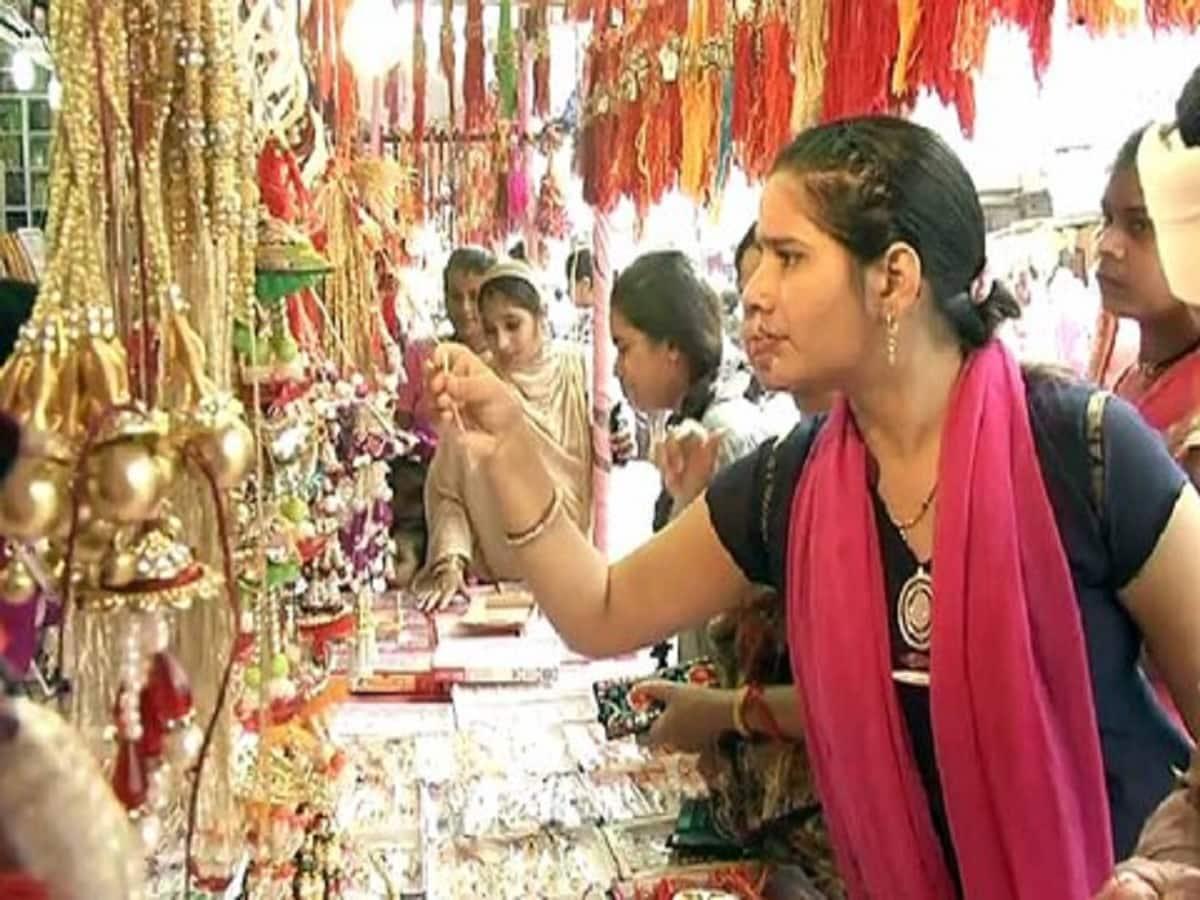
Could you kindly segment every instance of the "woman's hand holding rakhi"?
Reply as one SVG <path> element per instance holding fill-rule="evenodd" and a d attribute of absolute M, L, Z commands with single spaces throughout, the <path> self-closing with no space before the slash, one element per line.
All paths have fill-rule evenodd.
<path fill-rule="evenodd" d="M 437 347 L 429 363 L 428 388 L 432 408 L 442 425 L 453 425 L 462 431 L 461 439 L 475 460 L 485 460 L 493 456 L 500 445 L 510 438 L 520 434 L 524 421 L 520 402 L 512 388 L 506 384 L 477 356 L 461 344 L 445 343 Z"/>

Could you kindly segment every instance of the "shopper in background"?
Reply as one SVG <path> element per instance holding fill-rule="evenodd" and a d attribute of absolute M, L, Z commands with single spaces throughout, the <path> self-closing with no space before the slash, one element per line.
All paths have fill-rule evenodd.
<path fill-rule="evenodd" d="M 947 898 L 962 896 L 1088 898 L 1106 880 L 1116 853 L 1129 853 L 1142 822 L 1172 787 L 1171 768 L 1185 766 L 1189 747 L 1152 698 L 1136 662 L 1143 643 L 1150 647 L 1188 723 L 1200 726 L 1200 624 L 1194 587 L 1200 580 L 1200 498 L 1154 434 L 1125 402 L 1109 399 L 1089 430 L 1092 388 L 1022 369 L 992 335 L 1017 306 L 1001 286 L 983 287 L 985 225 L 976 189 L 959 160 L 931 131 L 899 119 L 869 116 L 802 132 L 780 156 L 763 192 L 757 235 L 765 256 L 747 289 L 747 308 L 765 324 L 760 359 L 773 380 L 799 391 L 837 394 L 833 411 L 722 471 L 707 492 L 646 546 L 611 566 L 563 516 L 554 480 L 540 461 L 513 392 L 462 347 L 439 350 L 451 371 L 430 382 L 442 416 L 458 415 L 538 603 L 571 646 L 600 657 L 646 645 L 739 606 L 755 582 L 770 584 L 787 597 L 789 647 L 800 703 L 770 711 L 782 731 L 807 741 L 842 875 L 852 896 Z M 1090 447 L 1103 446 L 1105 477 L 1097 485 Z M 748 726 L 765 733 L 764 714 Z"/>
<path fill-rule="evenodd" d="M 1104 223 L 1098 243 L 1099 261 L 1097 276 L 1105 309 L 1121 318 L 1135 320 L 1140 327 L 1139 359 L 1122 373 L 1115 383 L 1115 392 L 1135 405 L 1148 423 L 1162 433 L 1173 456 L 1186 468 L 1194 482 L 1200 483 L 1200 381 L 1200 311 L 1178 300 L 1167 282 L 1159 256 L 1154 225 L 1149 216 L 1138 173 L 1137 155 L 1144 129 L 1139 129 L 1124 143 L 1116 159 L 1102 203 Z"/>
<path fill-rule="evenodd" d="M 565 266 L 566 279 L 571 300 L 576 310 L 576 319 L 568 339 L 590 350 L 593 344 L 593 319 L 595 303 L 595 276 L 592 252 L 583 246 L 570 251 Z"/>
<path fill-rule="evenodd" d="M 443 270 L 443 280 L 445 311 L 452 328 L 451 340 L 466 346 L 478 354 L 487 354 L 487 346 L 478 312 L 478 290 L 484 274 L 496 263 L 489 251 L 476 247 L 461 247 L 452 251 Z M 404 359 L 406 379 L 400 388 L 397 403 L 397 420 L 401 427 L 418 430 L 432 438 L 424 389 L 426 366 L 437 341 L 427 340 L 410 342 L 405 346 Z"/>
<path fill-rule="evenodd" d="M 533 445 L 532 449 L 554 477 L 561 493 L 566 517 L 584 533 L 590 530 L 592 507 L 592 451 L 584 357 L 577 346 L 552 342 L 545 316 L 545 305 L 534 271 L 520 260 L 496 264 L 479 283 L 479 306 L 483 330 L 496 372 L 516 392 Z M 464 589 L 468 574 L 487 582 L 519 579 L 520 572 L 516 559 L 504 539 L 504 526 L 486 482 L 476 476 L 459 435 L 452 432 L 440 444 L 431 466 L 425 492 L 428 549 L 426 569 L 414 585 L 419 604 L 426 609 L 442 608 Z"/>
<path fill-rule="evenodd" d="M 1185 302 L 1200 306 L 1200 268 L 1195 248 L 1200 247 L 1200 68 L 1195 69 L 1176 103 L 1176 121 L 1164 126 L 1152 126 L 1142 137 L 1138 168 L 1165 276 L 1173 294 Z M 1102 900 L 1154 900 L 1158 898 L 1187 898 L 1200 896 L 1200 755 L 1193 751 L 1192 763 L 1179 788 L 1157 810 L 1142 833 L 1133 859 L 1119 866 L 1119 873 L 1101 895 Z"/>

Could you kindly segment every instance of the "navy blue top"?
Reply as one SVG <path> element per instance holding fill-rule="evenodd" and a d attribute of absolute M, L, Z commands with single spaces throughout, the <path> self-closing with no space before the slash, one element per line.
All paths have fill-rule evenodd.
<path fill-rule="evenodd" d="M 1139 665 L 1143 637 L 1117 594 L 1138 574 L 1158 542 L 1187 479 L 1159 438 L 1126 402 L 1110 397 L 1102 421 L 1104 465 L 1103 497 L 1096 497 L 1086 426 L 1090 386 L 1041 375 L 1027 375 L 1027 396 L 1037 452 L 1080 604 L 1107 783 L 1116 857 L 1129 856 L 1145 820 L 1174 785 L 1172 768 L 1187 768 L 1189 744 L 1161 709 Z M 809 449 L 824 419 L 806 420 L 777 445 L 767 445 L 719 473 L 706 495 L 716 534 L 750 581 L 774 587 L 784 598 L 791 504 Z M 957 867 L 937 769 L 927 688 L 897 683 L 899 699 L 936 828 L 953 875 L 957 878 Z M 888 607 L 879 611 L 891 621 L 893 662 L 896 668 L 911 668 L 911 655 L 898 634 L 895 611 L 902 584 L 916 571 L 917 562 L 876 497 L 876 518 L 884 564 Z"/>

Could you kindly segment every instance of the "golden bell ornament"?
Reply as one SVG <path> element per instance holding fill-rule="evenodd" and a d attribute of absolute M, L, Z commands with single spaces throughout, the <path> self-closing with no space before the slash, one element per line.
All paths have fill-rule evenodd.
<path fill-rule="evenodd" d="M 136 580 L 138 564 L 136 555 L 128 551 L 116 551 L 106 557 L 101 565 L 100 580 L 105 588 L 111 588 L 120 589 L 128 586 Z"/>
<path fill-rule="evenodd" d="M 36 597 L 38 590 L 37 582 L 24 564 L 18 560 L 12 560 L 8 565 L 5 571 L 3 581 L 0 585 L 0 600 L 11 605 L 24 605 L 30 602 Z"/>
<path fill-rule="evenodd" d="M 67 475 L 65 468 L 47 460 L 30 458 L 19 458 L 0 488 L 0 534 L 19 540 L 35 540 L 55 532 L 59 524 L 60 517 L 66 507 L 65 486 Z"/>
<path fill-rule="evenodd" d="M 250 430 L 240 418 L 229 416 L 223 418 L 210 430 L 201 431 L 190 444 L 199 457 L 206 471 L 210 473 L 220 489 L 230 489 L 237 486 L 245 477 L 250 468 L 254 453 L 254 439 Z"/>
<path fill-rule="evenodd" d="M 152 517 L 156 511 L 166 487 L 163 468 L 157 456 L 142 442 L 131 440 L 115 441 L 100 448 L 93 459 L 88 484 L 88 498 L 96 514 L 122 524 L 142 522 Z"/>

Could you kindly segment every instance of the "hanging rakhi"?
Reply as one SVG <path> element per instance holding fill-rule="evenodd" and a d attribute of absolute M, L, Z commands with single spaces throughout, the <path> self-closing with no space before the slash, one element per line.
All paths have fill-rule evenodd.
<path fill-rule="evenodd" d="M 512 120 L 517 114 L 517 52 L 512 13 L 512 0 L 500 0 L 498 29 L 495 56 L 495 66 L 499 97 L 499 117 L 503 120 Z"/>
<path fill-rule="evenodd" d="M 413 0 L 413 13 L 414 17 L 412 79 L 413 106 L 411 135 L 418 162 L 422 154 L 426 128 L 427 79 L 426 46 L 424 27 L 424 16 L 425 0 Z"/>
<path fill-rule="evenodd" d="M 962 72 L 975 73 L 982 69 L 993 16 L 994 0 L 961 0 L 954 41 L 954 53 L 955 67 Z"/>
<path fill-rule="evenodd" d="M 617 201 L 619 196 L 619 185 L 615 176 L 616 172 L 609 155 L 615 145 L 617 86 L 620 46 L 618 29 L 605 25 L 593 31 L 588 51 L 587 82 L 588 86 L 584 106 L 583 126 L 577 163 L 583 183 L 584 201 L 599 211 L 610 211 Z"/>
<path fill-rule="evenodd" d="M 682 111 L 685 137 L 680 176 L 680 189 L 700 204 L 710 202 L 719 141 L 720 111 L 724 72 L 728 65 L 729 50 L 725 41 L 725 21 L 727 9 L 724 0 L 700 0 L 695 9 L 689 29 L 686 53 L 687 68 L 682 87 Z"/>
<path fill-rule="evenodd" d="M 549 12 L 548 4 L 549 0 L 534 0 L 532 7 L 526 11 L 527 17 L 527 26 L 526 35 L 533 54 L 533 87 L 532 110 L 534 115 L 543 119 L 549 118 L 551 109 L 550 74 Z"/>
<path fill-rule="evenodd" d="M 793 39 L 793 70 L 795 81 L 791 115 L 791 132 L 795 134 L 817 123 L 820 117 L 825 81 L 826 58 L 825 54 L 828 29 L 829 0 L 811 0 L 811 2 L 791 4 L 793 13 L 792 31 Z"/>
<path fill-rule="evenodd" d="M 1192 0 L 1146 0 L 1147 21 L 1155 31 L 1174 29 L 1193 31 L 1200 28 L 1200 5 Z"/>
<path fill-rule="evenodd" d="M 622 43 L 618 91 L 619 96 L 613 165 L 617 172 L 616 177 L 620 192 L 632 199 L 640 217 L 645 214 L 647 186 L 643 176 L 642 157 L 644 146 L 641 140 L 649 67 L 644 29 L 650 11 L 635 8 L 622 29 Z"/>
<path fill-rule="evenodd" d="M 1040 83 L 1050 63 L 1052 48 L 1053 19 L 1055 0 L 993 0 L 992 4 L 996 20 L 1010 23 L 1026 33 L 1030 47 L 1035 78 Z"/>
<path fill-rule="evenodd" d="M 733 61 L 733 92 L 730 128 L 732 140 L 739 143 L 749 140 L 756 93 L 760 95 L 762 88 L 761 54 L 756 51 L 757 38 L 756 34 L 759 0 L 739 0 L 734 5 L 735 14 L 732 49 Z"/>
<path fill-rule="evenodd" d="M 457 125 L 457 110 L 456 93 L 457 89 L 456 70 L 455 36 L 453 26 L 453 0 L 442 0 L 441 9 L 441 23 L 439 37 L 439 63 L 442 75 L 446 82 L 449 113 L 448 129 L 452 132 Z"/>
<path fill-rule="evenodd" d="M 483 0 L 468 0 L 467 7 L 463 94 L 464 102 L 464 130 L 468 136 L 473 136 L 482 132 L 486 113 L 485 57 L 483 15 Z"/>
<path fill-rule="evenodd" d="M 823 119 L 827 121 L 853 116 L 888 112 L 892 106 L 890 90 L 890 70 L 897 51 L 899 30 L 897 9 L 895 3 L 861 3 L 856 0 L 830 0 L 829 32 L 823 108 Z"/>
<path fill-rule="evenodd" d="M 963 133 L 969 135 L 974 128 L 974 85 L 969 71 L 957 67 L 955 40 L 959 10 L 954 4 L 927 3 L 920 0 L 899 0 L 897 6 L 900 25 L 900 33 L 896 62 L 893 70 L 892 95 L 898 98 L 914 98 L 923 90 L 931 90 L 946 104 L 955 107 Z"/>
<path fill-rule="evenodd" d="M 791 104 L 794 92 L 794 76 L 791 66 L 793 53 L 791 32 L 786 12 L 779 0 L 766 0 L 759 8 L 760 17 L 756 25 L 754 56 L 758 77 L 751 103 L 749 130 L 743 139 L 741 158 L 743 168 L 752 179 L 760 178 L 768 172 L 776 154 L 789 137 Z"/>
<path fill-rule="evenodd" d="M 640 162 L 647 195 L 641 204 L 645 209 L 657 203 L 674 183 L 677 172 L 677 153 L 682 149 L 682 125 L 680 119 L 678 82 L 680 63 L 681 34 L 686 28 L 687 0 L 669 0 L 655 6 L 646 12 L 644 19 L 644 45 L 648 64 L 646 98 L 638 137 Z M 683 18 L 679 18 L 679 6 L 683 7 Z"/>
<path fill-rule="evenodd" d="M 1110 31 L 1123 29 L 1136 22 L 1140 11 L 1140 3 L 1136 6 L 1111 0 L 1068 0 L 1068 20 L 1074 25 L 1084 27 L 1091 36 L 1102 36 Z"/>
<path fill-rule="evenodd" d="M 510 169 L 507 193 L 507 219 L 510 231 L 526 232 L 531 219 L 532 188 L 531 179 L 532 150 L 530 133 L 531 127 L 531 90 L 532 68 L 531 49 L 523 37 L 519 43 L 517 55 L 518 76 L 517 93 L 517 119 L 513 151 L 514 162 Z"/>

